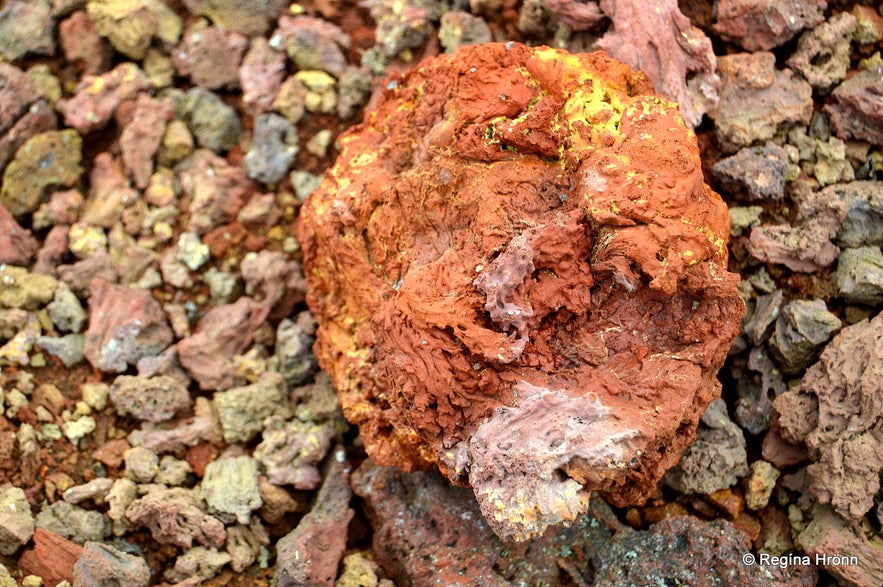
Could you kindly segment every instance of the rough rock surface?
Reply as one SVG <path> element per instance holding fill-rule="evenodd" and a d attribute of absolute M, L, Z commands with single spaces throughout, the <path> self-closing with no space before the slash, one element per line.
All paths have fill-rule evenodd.
<path fill-rule="evenodd" d="M 31 510 L 24 491 L 17 487 L 9 487 L 0 492 L 0 555 L 11 555 L 17 552 L 19 548 L 29 542 L 34 533 L 34 522 Z"/>
<path fill-rule="evenodd" d="M 780 363 L 785 373 L 794 374 L 804 370 L 816 357 L 818 348 L 826 343 L 829 339 L 842 325 L 840 319 L 828 311 L 823 300 L 795 300 L 786 305 L 779 316 L 770 343 L 770 348 L 773 355 Z"/>
<path fill-rule="evenodd" d="M 870 541 L 863 528 L 842 518 L 828 506 L 815 506 L 812 511 L 812 520 L 802 531 L 797 538 L 797 542 L 804 551 L 814 559 L 820 557 L 831 562 L 822 565 L 840 584 L 857 587 L 883 584 L 883 547 L 879 540 Z M 844 564 L 835 557 L 856 556 L 858 565 Z"/>
<path fill-rule="evenodd" d="M 27 574 L 39 575 L 47 585 L 57 585 L 63 581 L 73 582 L 73 572 L 75 564 L 82 553 L 83 548 L 59 535 L 37 527 L 33 539 L 33 547 L 23 552 L 18 562 L 19 570 Z"/>
<path fill-rule="evenodd" d="M 644 531 L 635 531 L 620 524 L 608 506 L 597 497 L 591 500 L 589 513 L 570 528 L 546 533 L 526 544 L 505 543 L 493 534 L 466 490 L 452 486 L 433 473 L 407 474 L 366 462 L 353 475 L 354 492 L 367 501 L 369 520 L 374 528 L 374 555 L 387 574 L 399 584 L 423 587 L 442 585 L 469 587 L 477 585 L 500 587 L 527 585 L 569 586 L 574 585 L 599 585 L 621 587 L 640 585 L 743 586 L 814 586 L 813 568 L 799 569 L 790 577 L 781 568 L 743 565 L 740 557 L 751 548 L 747 538 L 724 519 L 708 523 L 686 516 L 667 519 Z"/>
<path fill-rule="evenodd" d="M 813 111 L 812 88 L 809 83 L 794 76 L 790 69 L 777 70 L 775 66 L 775 55 L 767 52 L 727 55 L 718 58 L 718 72 L 722 80 L 719 107 L 709 113 L 715 122 L 715 133 L 722 149 L 729 153 L 757 142 L 772 139 L 780 126 L 799 122 L 805 124 L 809 122 Z"/>
<path fill-rule="evenodd" d="M 99 76 L 85 76 L 77 86 L 75 94 L 70 98 L 59 102 L 56 107 L 64 116 L 67 124 L 84 134 L 104 127 L 110 120 L 123 100 L 134 98 L 137 93 L 150 87 L 148 79 L 142 70 L 133 63 L 127 62 L 119 65 L 109 72 Z"/>
<path fill-rule="evenodd" d="M 132 587 L 148 587 L 151 576 L 151 570 L 143 558 L 120 551 L 110 545 L 92 542 L 87 542 L 84 547 L 83 552 L 74 567 L 74 587 L 89 587 L 118 585 Z"/>
<path fill-rule="evenodd" d="M 85 333 L 84 355 L 94 367 L 103 371 L 119 373 L 125 371 L 128 365 L 134 365 L 143 357 L 157 355 L 173 342 L 174 336 L 161 307 L 149 291 L 115 285 L 96 278 L 91 284 L 89 327 Z"/>
<path fill-rule="evenodd" d="M 771 142 L 761 147 L 742 148 L 736 155 L 722 159 L 713 165 L 712 171 L 714 176 L 720 184 L 721 190 L 738 199 L 747 201 L 770 200 L 782 200 L 785 196 L 786 177 L 789 165 L 789 158 L 787 150 Z"/>
<path fill-rule="evenodd" d="M 832 101 L 824 107 L 838 136 L 844 139 L 852 138 L 867 141 L 876 145 L 883 145 L 883 110 L 880 106 L 880 97 L 883 93 L 883 65 L 879 65 L 871 69 L 858 73 L 837 86 L 832 93 Z"/>
<path fill-rule="evenodd" d="M 0 171 L 4 168 L 19 146 L 32 136 L 40 132 L 56 129 L 56 117 L 43 99 L 42 93 L 28 76 L 21 70 L 7 63 L 0 63 Z"/>
<path fill-rule="evenodd" d="M 711 403 L 703 416 L 697 432 L 697 438 L 684 452 L 678 465 L 667 472 L 664 478 L 665 483 L 683 493 L 695 493 L 708 494 L 730 487 L 748 473 L 747 458 L 743 433 L 730 419 L 726 412 L 726 405 L 720 398 Z"/>
<path fill-rule="evenodd" d="M 794 271 L 809 272 L 817 271 L 827 267 L 837 259 L 840 250 L 833 242 L 846 215 L 846 203 L 836 196 L 836 186 L 830 186 L 822 191 L 809 193 L 797 203 L 798 210 L 796 219 L 791 223 L 763 226 L 752 229 L 747 248 L 751 255 L 762 262 L 782 263 Z"/>
<path fill-rule="evenodd" d="M 824 20 L 824 11 L 827 6 L 826 0 L 721 0 L 716 4 L 717 14 L 717 21 L 714 28 L 724 39 L 736 42 L 749 51 L 766 51 L 783 44 L 805 28 L 811 28 Z"/>
<path fill-rule="evenodd" d="M 0 263 L 18 265 L 29 265 L 38 248 L 38 241 L 33 237 L 32 232 L 19 225 L 6 207 L 0 202 Z"/>
<path fill-rule="evenodd" d="M 809 491 L 820 503 L 831 504 L 842 517 L 857 521 L 874 506 L 874 496 L 880 488 L 880 475 L 883 458 L 883 391 L 879 384 L 883 377 L 883 313 L 870 321 L 866 320 L 843 329 L 822 352 L 820 360 L 807 371 L 798 389 L 787 391 L 775 400 L 774 406 L 778 416 L 778 432 L 784 440 L 807 448 L 812 462 L 808 467 Z"/>
<path fill-rule="evenodd" d="M 211 26 L 186 34 L 172 55 L 172 60 L 180 75 L 189 77 L 197 86 L 212 90 L 226 88 L 235 88 L 239 86 L 238 68 L 248 44 L 248 40 L 237 32 L 213 26 Z"/>
<path fill-rule="evenodd" d="M 73 129 L 58 131 L 48 131 L 32 137 L 19 147 L 14 157 L 5 168 L 0 193 L 0 203 L 7 208 L 16 217 L 37 210 L 40 204 L 49 199 L 51 190 L 62 186 L 68 187 L 77 182 L 82 172 L 80 164 L 82 139 Z"/>
<path fill-rule="evenodd" d="M 378 462 L 413 469 L 437 466 L 452 480 L 471 484 L 491 525 L 503 536 L 522 539 L 543 531 L 549 525 L 573 520 L 588 507 L 588 490 L 604 489 L 615 503 L 641 502 L 691 439 L 697 421 L 720 387 L 716 377 L 745 308 L 736 292 L 736 277 L 725 272 L 729 217 L 721 200 L 703 183 L 695 139 L 673 104 L 653 94 L 645 78 L 601 54 L 577 55 L 513 44 L 473 46 L 422 64 L 413 74 L 391 81 L 376 110 L 342 140 L 342 153 L 322 187 L 303 205 L 299 234 L 310 291 L 307 300 L 318 319 L 317 357 L 331 375 L 348 419 L 359 425 L 369 454 Z"/>
<path fill-rule="evenodd" d="M 331 587 L 337 574 L 339 564 L 346 547 L 346 528 L 355 512 L 348 506 L 352 496 L 350 484 L 350 467 L 342 448 L 338 447 L 331 462 L 313 508 L 300 522 L 297 527 L 277 543 L 277 562 L 275 577 L 280 587 L 296 587 L 300 585 L 313 585 L 317 587 Z"/>
<path fill-rule="evenodd" d="M 850 43 L 856 27 L 856 19 L 852 14 L 844 12 L 836 15 L 812 30 L 805 33 L 799 38 L 797 49 L 787 62 L 790 67 L 798 72 L 818 90 L 827 91 L 835 84 L 845 79 L 850 65 Z"/>
<path fill-rule="evenodd" d="M 701 123 L 703 114 L 716 108 L 719 100 L 718 91 L 722 82 L 715 72 L 716 64 L 711 42 L 700 29 L 691 25 L 690 20 L 680 11 L 677 0 L 664 0 L 655 2 L 651 10 L 644 0 L 601 0 L 600 8 L 613 23 L 613 29 L 598 41 L 596 47 L 605 51 L 611 56 L 644 73 L 650 78 L 657 92 L 663 96 L 678 103 L 682 114 L 689 125 L 695 127 Z M 660 59 L 660 55 L 666 55 L 666 59 Z"/>

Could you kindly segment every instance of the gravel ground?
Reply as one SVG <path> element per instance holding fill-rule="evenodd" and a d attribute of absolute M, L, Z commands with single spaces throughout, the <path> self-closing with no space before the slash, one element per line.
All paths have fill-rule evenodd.
<path fill-rule="evenodd" d="M 883 116 L 883 7 L 872 1 L 656 0 L 323 0 L 293 4 L 285 0 L 0 0 L 0 586 L 384 585 L 883 585 Z M 739 293 L 748 308 L 720 376 L 722 395 L 702 416 L 695 439 L 644 506 L 613 507 L 596 494 L 580 522 L 524 543 L 503 543 L 484 521 L 472 493 L 431 472 L 403 473 L 370 463 L 357 430 L 345 421 L 329 378 L 312 354 L 317 322 L 306 307 L 307 288 L 295 227 L 301 205 L 336 160 L 339 135 L 358 122 L 394 78 L 427 57 L 490 41 L 514 41 L 581 52 L 599 49 L 645 73 L 660 94 L 676 102 L 698 139 L 705 179 L 728 203 L 730 216 L 729 270 L 742 276 Z"/>

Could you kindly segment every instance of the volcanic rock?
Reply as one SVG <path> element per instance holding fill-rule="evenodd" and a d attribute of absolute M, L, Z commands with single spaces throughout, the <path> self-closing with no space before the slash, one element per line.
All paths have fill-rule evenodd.
<path fill-rule="evenodd" d="M 471 485 L 492 528 L 503 537 L 524 540 L 553 524 L 572 521 L 587 509 L 589 490 L 604 490 L 614 504 L 641 503 L 692 438 L 699 418 L 721 387 L 716 378 L 745 307 L 736 291 L 737 278 L 726 271 L 729 218 L 722 200 L 704 184 L 695 139 L 674 104 L 655 95 L 644 77 L 602 54 L 579 55 L 512 44 L 473 46 L 422 64 L 409 75 L 393 78 L 365 122 L 341 138 L 342 154 L 323 185 L 304 204 L 299 225 L 310 306 L 318 319 L 316 354 L 336 385 L 347 419 L 359 425 L 368 453 L 378 462 L 410 470 L 437 467 L 452 481 Z"/>

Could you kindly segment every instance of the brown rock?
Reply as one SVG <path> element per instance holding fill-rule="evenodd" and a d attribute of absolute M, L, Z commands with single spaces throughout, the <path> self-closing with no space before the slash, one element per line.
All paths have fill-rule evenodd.
<path fill-rule="evenodd" d="M 68 237 L 69 227 L 64 225 L 61 225 L 52 227 L 45 237 L 43 244 L 37 254 L 37 259 L 32 272 L 57 277 L 59 266 L 68 250 Z"/>
<path fill-rule="evenodd" d="M 883 145 L 883 110 L 880 106 L 880 97 L 883 92 L 883 64 L 876 67 L 859 73 L 848 79 L 835 88 L 831 96 L 832 102 L 825 106 L 824 110 L 828 114 L 837 135 L 844 139 L 852 138 L 867 141 L 877 145 Z"/>
<path fill-rule="evenodd" d="M 748 51 L 767 51 L 784 43 L 793 37 L 804 28 L 812 28 L 824 20 L 824 11 L 827 6 L 826 0 L 721 0 L 716 4 L 717 12 L 717 22 L 714 26 L 715 31 L 725 40 L 736 42 Z"/>
<path fill-rule="evenodd" d="M 30 230 L 25 229 L 19 225 L 6 207 L 0 202 L 0 264 L 10 264 L 24 266 L 30 265 L 39 245 Z"/>
<path fill-rule="evenodd" d="M 124 372 L 128 365 L 135 365 L 141 357 L 158 355 L 173 342 L 174 337 L 160 305 L 149 291 L 112 284 L 102 279 L 93 279 L 91 286 L 89 326 L 85 333 L 84 356 L 95 368 L 107 372 Z"/>
<path fill-rule="evenodd" d="M 346 546 L 347 536 L 347 527 L 355 512 L 348 506 L 353 493 L 350 487 L 350 467 L 342 447 L 337 447 L 334 452 L 334 457 L 320 489 L 314 506 L 293 531 L 280 540 L 276 545 L 277 557 L 275 577 L 281 587 L 294 587 L 300 585 L 323 587 L 332 587 Z"/>
<path fill-rule="evenodd" d="M 53 55 L 55 53 L 54 22 L 48 0 L 9 0 L 0 10 L 0 56 L 3 60 L 14 61 L 28 54 Z"/>
<path fill-rule="evenodd" d="M 131 446 L 126 439 L 115 439 L 107 442 L 98 449 L 92 453 L 92 458 L 112 468 L 118 468 L 122 465 L 125 453 Z"/>
<path fill-rule="evenodd" d="M 112 52 L 110 45 L 100 36 L 94 23 L 84 11 L 76 11 L 59 24 L 59 44 L 64 54 L 66 60 L 85 73 L 91 75 L 98 75 L 105 72 L 111 64 Z"/>
<path fill-rule="evenodd" d="M 293 63 L 301 70 L 319 70 L 328 72 L 335 76 L 340 76 L 347 64 L 344 50 L 350 46 L 350 38 L 339 27 L 324 19 L 302 15 L 296 16 L 283 16 L 279 19 L 278 26 L 270 39 L 270 47 L 285 50 Z"/>
<path fill-rule="evenodd" d="M 812 512 L 812 520 L 800 534 L 796 541 L 802 548 L 842 585 L 857 587 L 883 584 L 883 547 L 879 540 L 869 541 L 862 527 L 854 523 L 849 523 L 839 516 L 829 506 L 815 506 Z"/>
<path fill-rule="evenodd" d="M 850 66 L 851 40 L 856 27 L 856 19 L 852 14 L 845 12 L 835 15 L 812 30 L 801 35 L 798 41 L 797 48 L 787 62 L 790 67 L 798 72 L 818 90 L 826 92 L 835 84 L 845 79 Z"/>
<path fill-rule="evenodd" d="M 119 276 L 113 267 L 110 256 L 102 251 L 94 253 L 82 260 L 70 265 L 58 265 L 57 270 L 59 278 L 67 283 L 78 297 L 87 298 L 91 296 L 91 284 L 94 279 L 98 279 L 108 282 L 115 282 Z M 64 227 L 66 234 L 68 227 Z"/>
<path fill-rule="evenodd" d="M 268 309 L 264 306 L 247 297 L 241 297 L 235 303 L 217 306 L 209 310 L 199 322 L 193 335 L 180 341 L 177 346 L 180 363 L 200 385 L 200 389 L 227 389 L 233 385 L 233 357 L 242 353 L 251 345 L 255 331 L 267 319 Z"/>
<path fill-rule="evenodd" d="M 143 189 L 149 185 L 154 169 L 154 159 L 164 135 L 167 123 L 172 120 L 174 113 L 174 108 L 170 99 L 159 100 L 152 98 L 145 94 L 140 94 L 135 102 L 134 110 L 131 121 L 125 126 L 120 137 L 120 146 L 123 161 L 136 186 Z"/>
<path fill-rule="evenodd" d="M 55 585 L 62 581 L 73 582 L 74 565 L 82 553 L 82 547 L 58 535 L 38 527 L 35 531 L 33 538 L 34 546 L 21 554 L 18 563 L 19 570 L 26 574 L 36 575 L 43 578 L 44 583 L 48 585 Z"/>
<path fill-rule="evenodd" d="M 736 276 L 726 273 L 728 215 L 721 199 L 703 183 L 695 139 L 672 103 L 653 95 L 644 77 L 601 54 L 577 55 L 514 44 L 472 46 L 422 64 L 411 75 L 394 79 L 367 121 L 342 138 L 343 152 L 322 187 L 311 195 L 301 211 L 298 238 L 303 247 L 309 303 L 319 322 L 315 352 L 336 386 L 347 418 L 359 425 L 369 454 L 378 462 L 413 469 L 438 466 L 450 479 L 471 485 L 491 526 L 503 537 L 522 539 L 579 516 L 587 508 L 589 490 L 602 489 L 617 504 L 642 502 L 692 438 L 699 417 L 720 389 L 716 377 L 744 310 L 736 291 Z"/>
<path fill-rule="evenodd" d="M 596 47 L 605 51 L 611 56 L 646 74 L 659 94 L 679 104 L 680 110 L 689 126 L 696 127 L 701 123 L 704 114 L 716 108 L 721 81 L 715 72 L 716 64 L 711 42 L 700 29 L 691 25 L 690 21 L 679 9 L 677 0 L 666 0 L 649 5 L 643 0 L 600 0 L 600 9 L 613 21 L 613 31 L 607 33 L 596 43 Z"/>
<path fill-rule="evenodd" d="M 82 221 L 94 225 L 110 228 L 120 220 L 122 213 L 126 206 L 130 204 L 138 198 L 138 192 L 132 188 L 128 179 L 123 171 L 122 163 L 118 158 L 114 158 L 109 152 L 102 152 L 94 157 L 92 170 L 90 174 L 90 184 L 89 195 L 83 210 Z"/>
<path fill-rule="evenodd" d="M 192 14 L 208 16 L 217 26 L 234 30 L 248 36 L 262 35 L 268 28 L 268 22 L 276 19 L 288 5 L 284 0 L 263 0 L 258 3 L 245 3 L 235 0 L 183 0 L 184 4 Z"/>
<path fill-rule="evenodd" d="M 64 115 L 66 124 L 85 134 L 104 127 L 108 123 L 123 100 L 132 98 L 139 92 L 149 88 L 149 80 L 142 70 L 133 63 L 125 61 L 109 72 L 98 76 L 85 75 L 78 85 L 74 96 L 69 99 L 59 101 L 55 107 Z"/>
<path fill-rule="evenodd" d="M 198 86 L 209 89 L 239 88 L 238 68 L 248 44 L 247 38 L 235 31 L 214 26 L 210 26 L 187 34 L 172 53 L 172 61 L 180 75 L 189 77 Z"/>
<path fill-rule="evenodd" d="M 845 328 L 827 345 L 818 362 L 807 371 L 798 389 L 785 392 L 773 402 L 778 416 L 778 431 L 784 440 L 807 448 L 812 464 L 807 467 L 810 493 L 822 504 L 831 504 L 840 516 L 850 520 L 858 520 L 874 507 L 874 497 L 880 488 L 880 474 L 883 457 L 883 390 L 879 383 L 883 378 L 883 313 L 870 321 L 866 320 Z"/>
<path fill-rule="evenodd" d="M 795 123 L 808 124 L 813 111 L 812 88 L 810 84 L 794 76 L 790 69 L 776 70 L 775 65 L 775 56 L 768 52 L 757 52 L 722 56 L 718 58 L 718 72 L 723 82 L 718 108 L 708 113 L 715 122 L 715 133 L 722 149 L 729 154 L 757 142 L 771 140 L 780 126 Z"/>

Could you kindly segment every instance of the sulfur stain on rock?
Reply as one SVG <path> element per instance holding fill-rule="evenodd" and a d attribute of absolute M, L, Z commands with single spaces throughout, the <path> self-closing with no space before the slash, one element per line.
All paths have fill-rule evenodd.
<path fill-rule="evenodd" d="M 407 470 L 437 468 L 453 482 L 471 486 L 488 523 L 504 539 L 524 540 L 552 525 L 571 522 L 586 510 L 590 490 L 600 490 L 616 505 L 642 502 L 693 437 L 699 417 L 721 389 L 716 377 L 745 308 L 736 292 L 737 276 L 726 272 L 729 219 L 725 204 L 703 181 L 696 140 L 673 103 L 657 96 L 645 76 L 600 53 L 580 55 L 511 43 L 474 46 L 421 63 L 412 73 L 391 77 L 375 108 L 341 139 L 342 152 L 323 184 L 304 204 L 298 228 L 309 289 L 308 302 L 318 320 L 316 354 L 337 388 L 346 417 L 358 426 L 373 460 Z"/>

